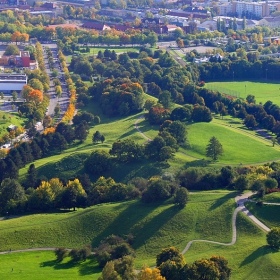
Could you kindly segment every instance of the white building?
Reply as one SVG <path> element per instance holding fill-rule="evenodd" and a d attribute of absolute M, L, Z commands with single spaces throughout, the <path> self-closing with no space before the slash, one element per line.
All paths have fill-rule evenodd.
<path fill-rule="evenodd" d="M 0 92 L 9 93 L 10 93 L 14 91 L 20 92 L 22 90 L 23 86 L 27 85 L 27 76 L 24 74 L 0 74 Z"/>

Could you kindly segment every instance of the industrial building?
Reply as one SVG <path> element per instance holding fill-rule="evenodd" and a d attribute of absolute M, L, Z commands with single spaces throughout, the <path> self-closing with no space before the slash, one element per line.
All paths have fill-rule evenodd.
<path fill-rule="evenodd" d="M 24 74 L 0 74 L 0 92 L 7 93 L 11 93 L 14 91 L 20 92 L 22 90 L 23 86 L 27 85 L 27 76 Z"/>

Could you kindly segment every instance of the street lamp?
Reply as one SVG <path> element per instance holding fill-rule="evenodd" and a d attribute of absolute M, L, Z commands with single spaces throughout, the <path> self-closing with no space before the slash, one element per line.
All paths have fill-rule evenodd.
<path fill-rule="evenodd" d="M 233 72 L 233 82 L 234 80 L 234 70 Z"/>
<path fill-rule="evenodd" d="M 245 98 L 246 96 L 246 83 L 245 85 Z"/>
<path fill-rule="evenodd" d="M 267 70 L 269 69 L 266 69 L 266 81 L 267 79 Z"/>

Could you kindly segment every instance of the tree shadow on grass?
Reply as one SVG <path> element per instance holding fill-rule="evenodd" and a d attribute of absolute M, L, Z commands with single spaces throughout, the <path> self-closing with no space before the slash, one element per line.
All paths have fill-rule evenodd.
<path fill-rule="evenodd" d="M 78 265 L 78 264 L 74 262 L 71 260 L 67 262 L 59 262 L 56 260 L 53 260 L 49 261 L 43 262 L 39 265 L 42 267 L 52 267 L 57 270 L 64 269 L 69 269 L 74 267 Z"/>
<path fill-rule="evenodd" d="M 87 259 L 88 260 L 79 264 L 79 271 L 80 275 L 84 276 L 85 275 L 89 275 L 99 273 L 102 271 L 102 268 L 99 267 L 95 257 L 93 256 L 91 256 Z"/>
<path fill-rule="evenodd" d="M 202 159 L 200 160 L 196 160 L 189 162 L 188 161 L 185 165 L 185 168 L 192 167 L 206 167 L 212 162 L 207 160 Z"/>
<path fill-rule="evenodd" d="M 143 224 L 142 226 L 137 228 L 132 234 L 136 237 L 135 241 L 132 248 L 136 249 L 146 244 L 147 241 L 154 236 L 155 236 L 160 229 L 177 214 L 183 209 L 179 207 L 174 205 L 162 211 L 151 219 Z M 175 245 L 171 243 L 167 245 L 170 246 Z"/>
<path fill-rule="evenodd" d="M 229 193 L 220 198 L 216 200 L 214 204 L 210 206 L 212 207 L 209 208 L 209 210 L 213 210 L 219 207 L 229 200 L 230 199 L 236 197 L 237 193 L 235 192 L 231 193 Z"/>
<path fill-rule="evenodd" d="M 268 246 L 267 245 L 263 245 L 254 251 L 244 259 L 240 265 L 240 267 L 244 266 L 248 264 L 249 264 L 254 261 L 260 257 L 261 257 L 267 254 L 279 252 L 277 251 L 272 249 Z"/>
<path fill-rule="evenodd" d="M 131 229 L 140 221 L 145 219 L 149 214 L 151 212 L 156 208 L 153 204 L 153 206 L 145 204 L 140 201 L 136 201 L 125 207 L 121 205 L 123 209 L 107 227 L 103 229 L 103 231 L 93 240 L 92 245 L 92 249 L 99 245 L 100 241 L 109 236 L 113 234 L 118 235 L 123 237 L 131 233 Z"/>

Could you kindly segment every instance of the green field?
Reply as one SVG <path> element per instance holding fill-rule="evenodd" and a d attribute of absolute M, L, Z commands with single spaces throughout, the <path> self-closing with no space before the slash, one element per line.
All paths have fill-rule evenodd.
<path fill-rule="evenodd" d="M 0 136 L 8 132 L 7 129 L 8 126 L 12 124 L 18 126 L 24 126 L 24 123 L 26 119 L 18 116 L 18 114 L 12 113 L 8 113 L 1 111 L 1 106 L 0 108 Z M 3 117 L 3 116 L 5 116 L 4 120 Z"/>
<path fill-rule="evenodd" d="M 271 83 L 266 81 L 262 82 L 242 81 L 236 81 L 234 82 L 210 82 L 205 84 L 205 87 L 225 93 L 230 95 L 234 95 L 238 94 L 238 97 L 245 98 L 250 94 L 255 96 L 257 103 L 264 103 L 269 100 L 276 104 L 280 105 L 280 83 Z"/>
<path fill-rule="evenodd" d="M 38 214 L 0 221 L 1 225 L 0 234 L 0 250 L 49 246 L 57 246 L 76 247 L 90 243 L 95 247 L 100 240 L 112 233 L 121 235 L 131 233 L 136 237 L 133 246 L 136 250 L 136 268 L 141 268 L 143 264 L 155 265 L 155 257 L 162 248 L 173 245 L 182 250 L 191 239 L 204 239 L 223 242 L 231 242 L 231 219 L 235 205 L 233 197 L 237 194 L 223 191 L 212 192 L 199 192 L 190 194 L 190 201 L 184 209 L 180 209 L 170 204 L 143 204 L 138 201 L 132 201 L 121 203 L 98 205 L 84 210 L 80 209 L 75 212 L 44 214 Z M 210 258 L 213 254 L 226 256 L 233 271 L 232 279 L 278 279 L 278 264 L 280 260 L 280 253 L 271 251 L 266 245 L 265 234 L 240 213 L 237 220 L 237 244 L 230 246 L 226 246 L 197 242 L 192 245 L 185 255 L 188 264 L 201 257 Z M 53 252 L 29 252 L 0 255 L 1 266 L 0 271 L 0 279 L 55 279 L 98 279 L 100 272 L 94 259 L 90 259 L 80 264 L 75 265 L 67 258 L 60 264 L 56 264 Z"/>
<path fill-rule="evenodd" d="M 273 193 L 265 195 L 264 197 L 260 199 L 261 201 L 271 203 L 280 203 L 280 193 L 278 192 L 273 192 Z"/>
<path fill-rule="evenodd" d="M 278 213 L 280 209 L 280 205 L 268 205 L 258 206 L 253 202 L 248 202 L 246 205 L 246 206 L 250 212 L 254 215 L 261 221 L 270 228 L 273 227 L 280 227 L 280 217 L 278 214 Z"/>
<path fill-rule="evenodd" d="M 70 258 L 66 258 L 62 263 L 56 263 L 54 253 L 50 251 L 40 251 L 38 252 L 31 252 L 0 255 L 1 265 L 2 263 L 2 268 L 0 268 L 0 278 L 10 280 L 31 280 L 39 279 L 43 280 L 54 279 L 81 279 L 85 280 L 90 279 L 95 279 L 97 280 L 100 275 L 101 274 L 96 262 L 94 259 L 89 259 L 84 262 L 80 264 L 75 264 L 71 262 Z"/>
<path fill-rule="evenodd" d="M 224 151 L 224 155 L 219 158 L 219 163 L 236 164 L 242 163 L 243 164 L 259 163 L 267 161 L 280 159 L 280 155 L 279 148 L 272 147 L 270 142 L 248 135 L 244 134 L 240 131 L 228 126 L 224 126 L 215 121 L 210 123 L 195 123 L 187 126 L 188 136 L 191 148 L 182 150 L 189 154 L 199 158 L 206 158 L 205 151 L 207 145 L 210 138 L 214 136 L 220 141 L 223 146 Z"/>

